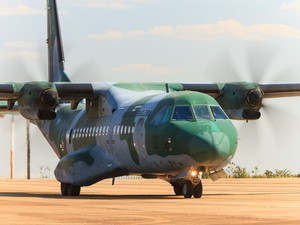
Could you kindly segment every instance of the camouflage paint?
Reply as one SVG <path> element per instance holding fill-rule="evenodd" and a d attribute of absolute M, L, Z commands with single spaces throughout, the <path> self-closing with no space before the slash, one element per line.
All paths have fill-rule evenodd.
<path fill-rule="evenodd" d="M 143 111 L 141 111 L 139 107 L 140 107 L 144 105 L 155 96 L 151 95 L 146 97 L 145 97 L 131 104 L 127 109 L 123 115 L 122 118 L 120 126 L 127 127 L 135 127 L 135 118 L 138 116 L 143 116 L 147 117 L 151 114 L 151 110 Z M 134 146 L 133 135 L 133 133 L 128 134 L 128 132 L 124 133 L 123 131 L 121 135 L 120 133 L 120 139 L 121 141 L 125 140 L 127 142 L 127 146 L 129 150 L 132 160 L 138 165 L 140 165 L 138 154 Z"/>
<path fill-rule="evenodd" d="M 184 106 L 201 105 L 218 105 L 218 103 L 212 98 L 204 94 L 192 92 L 179 92 L 168 95 L 161 101 L 146 122 L 146 141 L 147 151 L 149 155 L 158 155 L 162 157 L 166 157 L 170 155 L 180 155 L 185 154 L 189 155 L 198 162 L 206 165 L 210 164 L 211 165 L 228 157 L 234 155 L 237 145 L 237 132 L 230 120 L 191 121 L 178 121 L 170 120 L 170 122 L 159 126 L 152 125 L 151 121 L 158 111 L 159 112 L 164 106 L 186 105 Z M 171 140 L 171 151 L 167 145 L 168 140 Z"/>

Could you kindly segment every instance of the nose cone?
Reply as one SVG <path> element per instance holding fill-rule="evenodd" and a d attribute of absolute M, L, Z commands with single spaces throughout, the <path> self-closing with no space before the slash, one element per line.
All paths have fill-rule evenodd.
<path fill-rule="evenodd" d="M 237 132 L 231 121 L 224 121 L 220 122 L 212 122 L 206 125 L 204 130 L 203 124 L 199 125 L 202 127 L 198 133 L 194 135 L 190 142 L 189 147 L 190 153 L 194 159 L 198 162 L 208 165 L 216 165 L 221 163 L 225 161 L 228 157 L 232 157 L 235 153 L 237 146 Z"/>

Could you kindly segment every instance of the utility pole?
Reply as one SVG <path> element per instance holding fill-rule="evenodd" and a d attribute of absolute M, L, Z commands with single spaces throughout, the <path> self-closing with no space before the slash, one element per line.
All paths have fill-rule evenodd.
<path fill-rule="evenodd" d="M 26 131 L 27 147 L 27 178 L 29 181 L 30 177 L 30 153 L 31 155 L 30 147 L 30 121 L 28 120 L 26 120 Z"/>
<path fill-rule="evenodd" d="M 15 131 L 15 122 L 14 115 L 12 115 L 11 118 L 11 143 L 10 160 L 10 179 L 13 179 L 14 175 L 14 151 L 15 145 L 14 147 Z"/>

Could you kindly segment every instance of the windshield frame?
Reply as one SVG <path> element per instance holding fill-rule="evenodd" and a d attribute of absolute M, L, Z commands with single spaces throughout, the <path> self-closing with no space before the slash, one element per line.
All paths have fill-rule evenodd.
<path fill-rule="evenodd" d="M 214 120 L 214 118 L 212 114 L 212 112 L 210 106 L 211 105 L 205 104 L 194 104 L 196 105 L 192 105 L 193 111 L 194 111 L 195 117 L 197 121 L 209 121 Z M 204 106 L 206 107 L 210 118 L 207 119 L 203 118 L 198 118 L 195 108 L 194 107 L 197 106 Z"/>
<path fill-rule="evenodd" d="M 196 121 L 195 114 L 192 106 L 190 105 L 174 105 L 172 114 L 171 119 L 173 121 Z M 178 119 L 174 118 L 175 113 L 176 113 L 175 111 L 177 107 L 188 107 L 191 113 L 192 118 L 190 119 Z"/>

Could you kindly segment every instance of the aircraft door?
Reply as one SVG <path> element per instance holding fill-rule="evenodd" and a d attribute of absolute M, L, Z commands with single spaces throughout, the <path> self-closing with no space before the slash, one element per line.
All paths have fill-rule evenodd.
<path fill-rule="evenodd" d="M 145 141 L 145 131 L 144 126 L 145 118 L 140 118 L 137 123 L 136 126 L 134 134 L 134 145 L 136 149 L 137 152 L 142 159 L 144 159 L 146 158 Z"/>
<path fill-rule="evenodd" d="M 120 122 L 122 114 L 123 109 L 119 109 L 115 111 L 111 121 L 110 124 L 110 131 L 108 136 L 107 145 L 108 145 L 107 148 L 112 152 L 110 153 L 114 153 L 114 151 L 116 148 L 116 144 L 118 143 L 119 135 L 119 129 L 121 122 Z"/>

